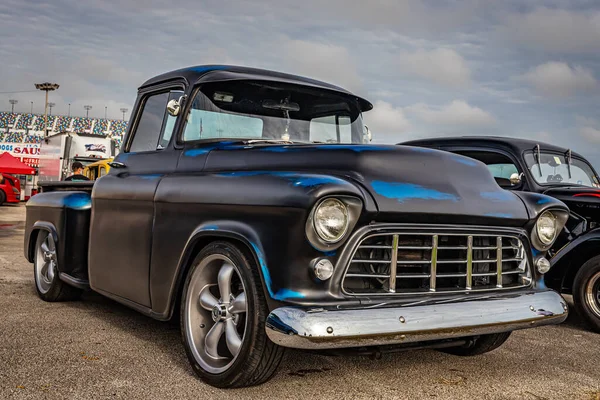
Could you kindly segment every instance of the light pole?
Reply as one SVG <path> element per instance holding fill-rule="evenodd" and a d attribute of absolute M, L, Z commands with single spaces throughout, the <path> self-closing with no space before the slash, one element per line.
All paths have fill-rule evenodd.
<path fill-rule="evenodd" d="M 86 118 L 90 117 L 89 116 L 89 110 L 93 109 L 92 108 L 92 106 L 90 105 L 84 105 L 84 109 L 86 110 Z"/>
<path fill-rule="evenodd" d="M 71 103 L 68 103 L 68 115 L 70 118 L 70 113 Z"/>
<path fill-rule="evenodd" d="M 107 106 L 105 106 L 105 110 L 104 117 L 106 121 L 107 118 Z"/>
<path fill-rule="evenodd" d="M 47 111 L 48 113 L 48 92 L 51 91 L 57 90 L 59 87 L 59 85 L 54 83 L 45 82 L 40 84 L 35 84 L 36 89 L 40 90 L 45 91 L 45 99 L 44 116 L 45 120 L 44 127 L 44 137 L 47 138 L 48 134 L 48 126 L 47 124 L 48 120 L 47 115 L 48 117 Z"/>
<path fill-rule="evenodd" d="M 52 115 L 52 109 L 55 105 L 55 103 L 51 102 L 49 104 L 48 102 L 49 111 L 49 115 Z"/>
<path fill-rule="evenodd" d="M 121 108 L 120 111 L 122 112 L 123 116 L 123 122 L 125 118 L 125 113 L 129 110 L 126 108 Z"/>
<path fill-rule="evenodd" d="M 11 104 L 11 113 L 14 113 L 14 108 L 15 104 L 19 103 L 18 102 L 18 100 L 14 99 L 9 99 L 9 103 Z"/>
<path fill-rule="evenodd" d="M 30 113 L 33 114 L 33 101 L 29 102 L 31 103 Z"/>

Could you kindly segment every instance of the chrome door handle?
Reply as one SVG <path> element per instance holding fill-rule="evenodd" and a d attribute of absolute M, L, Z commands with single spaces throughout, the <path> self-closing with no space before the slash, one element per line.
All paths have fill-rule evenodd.
<path fill-rule="evenodd" d="M 127 167 L 126 164 L 119 162 L 113 161 L 108 163 L 108 165 L 112 168 L 125 168 Z"/>

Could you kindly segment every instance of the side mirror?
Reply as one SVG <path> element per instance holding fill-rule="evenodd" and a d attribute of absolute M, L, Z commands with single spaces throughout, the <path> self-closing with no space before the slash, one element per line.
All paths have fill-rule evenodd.
<path fill-rule="evenodd" d="M 512 185 L 517 185 L 521 183 L 523 175 L 524 175 L 523 173 L 519 174 L 520 173 L 512 173 L 509 180 Z"/>
<path fill-rule="evenodd" d="M 171 99 L 167 104 L 167 112 L 172 116 L 176 116 L 180 113 L 181 106 L 179 101 L 174 99 Z"/>
<path fill-rule="evenodd" d="M 364 143 L 368 143 L 372 141 L 372 134 L 369 128 L 365 124 L 364 128 L 363 141 Z"/>

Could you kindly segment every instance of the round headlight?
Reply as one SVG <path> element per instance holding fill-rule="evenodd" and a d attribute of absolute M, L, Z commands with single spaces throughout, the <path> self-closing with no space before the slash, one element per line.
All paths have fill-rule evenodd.
<path fill-rule="evenodd" d="M 546 211 L 539 217 L 536 223 L 536 227 L 537 235 L 542 244 L 546 245 L 550 245 L 555 239 L 557 234 L 557 220 L 555 216 L 550 211 Z"/>
<path fill-rule="evenodd" d="M 345 204 L 338 200 L 333 198 L 329 198 L 320 203 L 314 212 L 313 221 L 315 230 L 321 239 L 329 243 L 333 243 L 339 241 L 344 235 L 348 227 L 348 210 Z"/>

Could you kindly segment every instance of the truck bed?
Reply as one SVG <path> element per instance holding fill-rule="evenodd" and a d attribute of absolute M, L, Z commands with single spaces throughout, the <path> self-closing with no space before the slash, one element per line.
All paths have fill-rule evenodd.
<path fill-rule="evenodd" d="M 55 181 L 53 182 L 39 182 L 38 185 L 40 189 L 40 193 L 44 193 L 58 191 L 81 191 L 91 193 L 94 185 L 94 181 L 77 182 L 65 181 Z"/>

